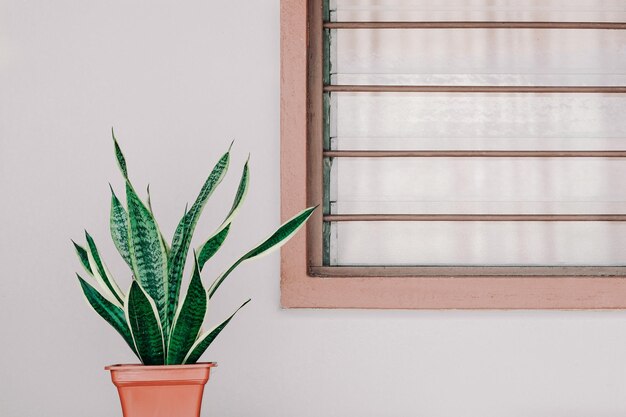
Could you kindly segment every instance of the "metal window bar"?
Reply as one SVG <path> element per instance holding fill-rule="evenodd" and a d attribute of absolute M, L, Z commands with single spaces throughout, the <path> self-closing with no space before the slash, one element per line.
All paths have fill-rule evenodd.
<path fill-rule="evenodd" d="M 411 150 L 379 150 L 375 151 L 369 150 L 340 150 L 336 151 L 324 151 L 323 156 L 327 158 L 404 158 L 454 157 L 496 157 L 543 158 L 622 158 L 626 157 L 626 150 L 604 151 L 547 151 L 525 150 L 513 151 L 491 150 L 487 151 L 483 150 L 423 150 L 419 151 Z"/>
<path fill-rule="evenodd" d="M 595 215 L 585 214 L 336 214 L 324 216 L 324 221 L 331 222 L 339 222 L 354 221 L 358 222 L 381 221 L 444 221 L 448 222 L 453 221 L 523 221 L 558 222 L 605 221 L 626 221 L 626 215 L 622 214 L 599 214 Z"/>
<path fill-rule="evenodd" d="M 626 29 L 626 22 L 559 22 L 525 21 L 428 21 L 419 22 L 403 21 L 401 22 L 327 22 L 323 23 L 323 28 L 328 29 L 568 29 L 621 30 Z"/>
<path fill-rule="evenodd" d="M 329 266 L 330 223 L 348 221 L 537 221 L 546 222 L 579 221 L 626 221 L 626 214 L 391 214 L 331 214 L 328 190 L 330 178 L 330 159 L 340 157 L 554 157 L 558 158 L 577 157 L 626 158 L 626 151 L 532 151 L 493 151 L 471 150 L 449 151 L 426 150 L 422 151 L 338 151 L 329 149 L 329 94 L 341 92 L 366 93 L 377 92 L 464 93 L 568 93 L 621 94 L 626 93 L 626 86 L 481 86 L 409 85 L 330 85 L 331 64 L 330 59 L 330 31 L 338 29 L 565 29 L 626 30 L 626 22 L 505 22 L 483 21 L 407 22 L 330 22 L 328 0 L 311 0 L 309 4 L 310 19 L 314 24 L 310 25 L 309 74 L 308 80 L 309 102 L 309 179 L 308 195 L 311 202 L 323 202 L 323 213 L 317 222 L 309 222 L 308 258 L 309 273 L 314 276 L 388 276 L 392 277 L 413 276 L 571 276 L 626 276 L 626 266 L 443 266 L 375 267 Z"/>
<path fill-rule="evenodd" d="M 340 93 L 530 93 L 551 94 L 560 93 L 570 94 L 574 93 L 581 94 L 621 94 L 626 93 L 626 86 L 463 86 L 441 85 L 324 85 L 323 92 Z"/>

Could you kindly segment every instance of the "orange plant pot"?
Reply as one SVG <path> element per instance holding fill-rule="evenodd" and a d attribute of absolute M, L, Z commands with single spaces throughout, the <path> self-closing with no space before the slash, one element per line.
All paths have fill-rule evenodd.
<path fill-rule="evenodd" d="M 210 368 L 216 366 L 216 363 L 199 363 L 191 365 L 175 365 L 155 366 L 133 365 L 117 365 L 107 366 L 105 369 L 110 371 L 112 380 L 118 391 L 124 417 L 199 417 L 201 408 L 204 387 L 209 378 Z"/>

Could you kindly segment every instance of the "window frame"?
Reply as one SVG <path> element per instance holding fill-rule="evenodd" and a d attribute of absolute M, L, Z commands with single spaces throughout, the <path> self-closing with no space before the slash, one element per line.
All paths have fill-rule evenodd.
<path fill-rule="evenodd" d="M 363 308 L 386 309 L 626 309 L 626 280 L 625 267 L 422 267 L 370 267 L 322 266 L 323 202 L 322 180 L 324 159 L 318 138 L 322 137 L 323 87 L 323 6 L 322 0 L 281 0 L 281 216 L 284 221 L 304 207 L 322 204 L 309 221 L 305 230 L 294 237 L 290 243 L 281 249 L 281 305 L 285 308 Z"/>

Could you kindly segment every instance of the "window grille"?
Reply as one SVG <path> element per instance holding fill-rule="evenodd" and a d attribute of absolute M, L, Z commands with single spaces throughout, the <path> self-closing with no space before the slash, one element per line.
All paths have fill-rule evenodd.
<path fill-rule="evenodd" d="M 284 218 L 303 205 L 320 204 L 320 209 L 307 226 L 306 238 L 282 250 L 282 304 L 288 307 L 455 308 L 626 308 L 626 91 L 626 2 L 619 0 L 282 0 L 282 194 Z"/>

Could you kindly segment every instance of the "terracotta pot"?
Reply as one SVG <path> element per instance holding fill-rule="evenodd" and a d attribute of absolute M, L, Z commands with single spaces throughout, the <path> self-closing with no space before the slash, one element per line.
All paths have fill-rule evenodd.
<path fill-rule="evenodd" d="M 200 412 L 204 387 L 209 378 L 210 368 L 216 366 L 216 363 L 198 363 L 191 365 L 145 366 L 141 365 L 117 365 L 107 366 L 105 369 L 110 371 L 112 380 L 118 390 L 124 417 L 200 417 Z"/>

